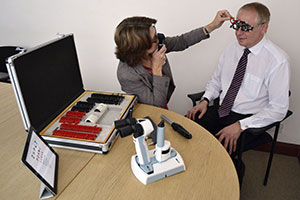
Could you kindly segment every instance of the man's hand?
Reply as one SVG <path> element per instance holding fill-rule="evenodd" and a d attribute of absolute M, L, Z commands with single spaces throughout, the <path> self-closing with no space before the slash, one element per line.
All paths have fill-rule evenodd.
<path fill-rule="evenodd" d="M 236 151 L 237 141 L 241 134 L 242 130 L 239 122 L 235 122 L 235 123 L 228 126 L 219 131 L 216 135 L 217 136 L 219 136 L 219 139 L 218 139 L 221 143 L 224 139 L 224 147 L 227 151 L 227 147 L 228 149 L 229 154 Z"/>
<path fill-rule="evenodd" d="M 200 112 L 199 116 L 198 117 L 200 120 L 204 114 L 205 114 L 207 110 L 208 102 L 203 100 L 204 101 L 201 101 L 198 105 L 193 107 L 192 109 L 188 111 L 187 116 L 189 118 L 193 120 L 195 120 L 195 116 L 198 111 Z"/>

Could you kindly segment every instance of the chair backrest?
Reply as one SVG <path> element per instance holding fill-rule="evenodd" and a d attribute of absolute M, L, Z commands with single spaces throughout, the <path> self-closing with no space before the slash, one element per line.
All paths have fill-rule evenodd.
<path fill-rule="evenodd" d="M 0 47 L 0 72 L 3 72 L 8 73 L 7 71 L 6 64 L 6 60 L 7 58 L 20 52 L 23 48 L 16 46 L 4 46 Z"/>

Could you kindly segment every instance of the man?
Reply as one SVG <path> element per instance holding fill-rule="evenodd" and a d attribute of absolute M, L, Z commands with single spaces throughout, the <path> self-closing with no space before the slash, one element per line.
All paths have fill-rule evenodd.
<path fill-rule="evenodd" d="M 236 151 L 238 139 L 243 131 L 248 128 L 252 128 L 263 127 L 277 121 L 282 120 L 285 116 L 289 106 L 289 84 L 290 76 L 288 56 L 265 36 L 268 28 L 270 17 L 270 13 L 267 7 L 259 3 L 250 3 L 241 7 L 238 12 L 236 21 L 232 21 L 237 41 L 227 47 L 221 56 L 219 62 L 217 69 L 214 73 L 211 81 L 207 84 L 205 92 L 202 99 L 198 105 L 189 110 L 187 116 L 194 120 L 216 136 L 228 151 L 231 154 Z M 208 106 L 209 102 L 218 97 L 220 95 L 220 100 L 219 105 Z M 256 136 L 250 134 L 246 136 L 246 143 L 254 139 Z M 239 69 L 244 67 L 243 71 Z"/>

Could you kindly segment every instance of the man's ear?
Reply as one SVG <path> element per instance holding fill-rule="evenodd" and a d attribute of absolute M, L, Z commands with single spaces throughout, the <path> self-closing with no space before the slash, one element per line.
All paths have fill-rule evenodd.
<path fill-rule="evenodd" d="M 268 23 L 262 24 L 263 28 L 262 26 L 264 33 L 267 33 L 268 27 Z"/>

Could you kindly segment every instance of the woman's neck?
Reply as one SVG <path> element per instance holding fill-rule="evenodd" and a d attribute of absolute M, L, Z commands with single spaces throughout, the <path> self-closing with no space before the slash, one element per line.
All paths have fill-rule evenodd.
<path fill-rule="evenodd" d="M 146 67 L 152 68 L 152 64 L 151 60 L 147 60 L 143 59 L 141 64 Z"/>

